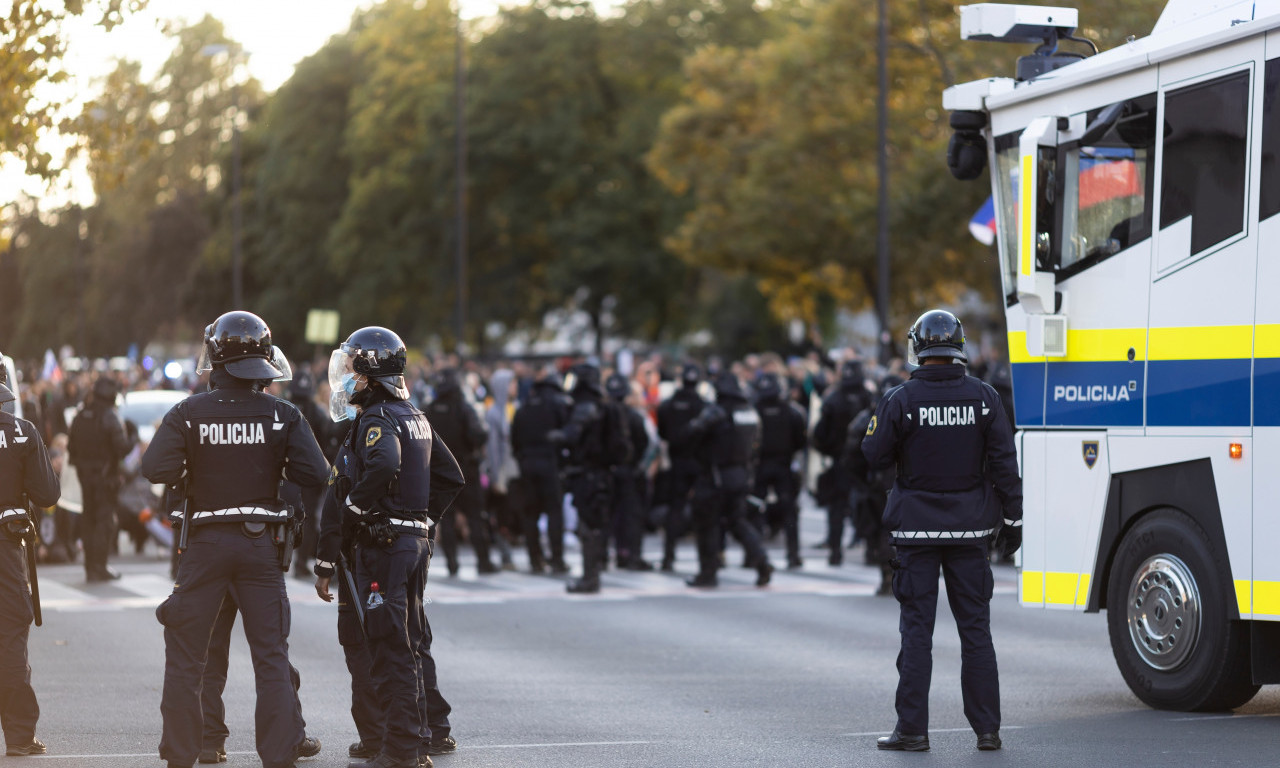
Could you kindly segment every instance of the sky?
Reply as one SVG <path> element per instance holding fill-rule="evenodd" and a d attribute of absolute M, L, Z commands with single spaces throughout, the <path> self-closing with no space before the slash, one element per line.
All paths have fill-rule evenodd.
<path fill-rule="evenodd" d="M 144 78 L 155 75 L 172 50 L 169 41 L 160 31 L 164 20 L 196 21 L 208 13 L 224 23 L 228 37 L 241 43 L 249 55 L 247 69 L 267 91 L 273 91 L 288 79 L 297 63 L 321 48 L 330 37 L 346 30 L 355 11 L 372 5 L 375 0 L 151 0 L 144 11 L 129 15 L 125 23 L 107 32 L 87 18 L 72 19 L 67 28 L 68 50 L 64 65 L 71 76 L 66 93 L 74 101 L 77 94 L 92 94 L 95 80 L 109 73 L 116 58 L 128 58 L 142 62 Z M 48 190 L 43 182 L 25 177 L 11 162 L 0 168 L 0 205 L 15 199 L 21 191 L 42 199 L 41 208 L 59 207 L 69 201 L 87 205 L 93 200 L 82 172 L 70 178 L 71 190 Z M 497 0 L 463 0 L 463 19 L 496 14 Z"/>

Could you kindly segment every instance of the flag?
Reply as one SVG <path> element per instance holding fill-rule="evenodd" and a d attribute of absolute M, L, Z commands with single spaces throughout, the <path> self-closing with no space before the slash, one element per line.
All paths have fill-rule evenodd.
<path fill-rule="evenodd" d="M 59 384 L 63 381 L 63 373 L 58 362 L 56 357 L 51 349 L 47 349 L 44 356 L 43 365 L 41 375 L 41 380 Z"/>
<path fill-rule="evenodd" d="M 996 226 L 993 198 L 989 196 L 983 205 L 972 218 L 969 224 L 970 232 L 977 240 L 985 245 L 990 246 L 995 242 Z"/>

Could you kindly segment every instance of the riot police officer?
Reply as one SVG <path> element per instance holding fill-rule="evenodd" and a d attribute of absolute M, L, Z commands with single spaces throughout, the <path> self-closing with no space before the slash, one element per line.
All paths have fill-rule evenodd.
<path fill-rule="evenodd" d="M 753 485 L 752 477 L 758 459 L 760 424 L 759 415 L 748 402 L 736 377 L 732 372 L 724 371 L 715 381 L 716 402 L 706 407 L 688 426 L 690 434 L 699 440 L 695 452 L 702 460 L 701 472 L 694 490 L 693 524 L 698 538 L 699 573 L 686 581 L 692 587 L 714 587 L 718 585 L 717 571 L 720 565 L 721 536 L 720 527 L 722 520 L 745 550 L 747 559 L 758 570 L 757 586 L 767 586 L 774 570 L 763 547 L 760 534 L 748 520 L 747 497 Z"/>
<path fill-rule="evenodd" d="M 698 440 L 689 434 L 688 426 L 702 411 L 707 404 L 697 390 L 703 377 L 700 368 L 691 362 L 681 368 L 680 376 L 681 386 L 657 408 L 657 425 L 659 437 L 667 444 L 669 462 L 669 504 L 664 526 L 664 554 L 660 569 L 669 572 L 674 570 L 676 542 L 688 531 L 690 525 L 689 496 L 701 472 L 701 466 L 696 453 Z"/>
<path fill-rule="evenodd" d="M 814 428 L 813 445 L 819 452 L 831 458 L 834 462 L 819 480 L 819 503 L 827 507 L 828 527 L 829 565 L 840 565 L 843 561 L 843 536 L 845 519 L 852 517 L 850 494 L 852 489 L 848 475 L 840 465 L 839 460 L 845 445 L 849 424 L 859 412 L 869 407 L 871 400 L 866 384 L 862 363 L 856 360 L 848 360 L 841 366 L 839 385 L 823 399 L 819 420 Z"/>
<path fill-rule="evenodd" d="M 883 518 L 898 552 L 892 588 L 901 606 L 901 648 L 897 663 L 900 678 L 896 698 L 898 720 L 892 735 L 878 739 L 879 749 L 919 751 L 928 750 L 928 699 L 932 664 L 931 651 L 940 569 L 945 579 L 949 603 L 960 634 L 962 650 L 961 684 L 965 711 L 981 751 L 1001 748 L 999 693 L 996 659 L 990 633 L 991 574 L 987 548 L 993 534 L 999 547 L 1010 554 L 1021 545 L 1022 492 L 1013 437 L 999 397 L 992 387 L 966 374 L 963 327 L 952 313 L 935 309 L 920 316 L 908 334 L 909 362 L 921 364 L 908 381 L 885 394 L 868 426 L 861 448 L 873 470 L 897 464 L 897 477 Z"/>
<path fill-rule="evenodd" d="M 27 646 L 29 629 L 34 617 L 28 575 L 35 553 L 23 543 L 34 541 L 29 505 L 44 508 L 56 505 L 60 495 L 60 486 L 39 431 L 31 422 L 0 410 L 0 725 L 3 729 L 7 756 L 44 755 L 47 747 L 34 736 L 40 709 L 32 685 Z M 0 364 L 0 406 L 17 398 L 9 387 L 6 367 Z"/>
<path fill-rule="evenodd" d="M 352 763 L 352 768 L 412 768 L 431 765 L 430 748 L 437 741 L 428 724 L 433 696 L 438 697 L 434 661 L 430 654 L 431 635 L 422 602 L 432 550 L 431 531 L 464 486 L 463 472 L 443 441 L 437 440 L 427 417 L 412 405 L 404 377 L 407 350 L 402 340 L 389 329 L 373 326 L 357 330 L 331 356 L 330 379 L 334 396 L 330 415 L 354 418 L 342 453 L 334 485 L 336 502 L 345 508 L 355 540 L 356 598 L 365 604 L 364 633 L 369 654 L 369 670 L 383 719 L 380 752 L 366 762 Z M 328 562 L 318 565 L 317 593 L 328 600 Z M 440 738 L 442 751 L 448 751 L 452 741 L 448 736 Z M 353 415 L 346 410 L 349 405 L 358 411 Z"/>
<path fill-rule="evenodd" d="M 83 509 L 80 522 L 80 533 L 84 549 L 86 581 L 101 582 L 120 578 L 119 573 L 107 567 L 111 539 L 115 531 L 115 516 L 121 484 L 120 463 L 131 447 L 115 403 L 117 394 L 116 382 L 103 373 L 94 380 L 90 396 L 71 424 L 68 443 L 70 461 L 76 468 L 83 495 Z"/>
<path fill-rule="evenodd" d="M 626 418 L 628 436 L 631 443 L 630 460 L 614 466 L 615 493 L 614 498 L 614 517 L 615 547 L 619 568 L 636 571 L 650 571 L 654 568 L 642 556 L 644 526 L 645 478 L 642 465 L 649 443 L 644 416 L 625 402 L 631 394 L 631 387 L 626 377 L 614 372 L 606 379 L 605 389 L 610 401 L 620 407 Z"/>
<path fill-rule="evenodd" d="M 572 370 L 573 379 L 569 382 L 574 403 L 569 420 L 562 431 L 551 436 L 553 441 L 569 448 L 568 479 L 579 521 L 577 534 L 582 547 L 583 577 L 566 584 L 566 590 L 572 593 L 594 593 L 600 590 L 599 574 L 605 555 L 605 532 L 612 508 L 615 491 L 614 468 L 630 460 L 631 445 L 626 417 L 619 405 L 604 398 L 599 367 L 583 363 Z"/>
<path fill-rule="evenodd" d="M 480 475 L 481 458 L 487 444 L 487 429 L 474 408 L 463 393 L 461 377 L 455 369 L 445 369 L 435 377 L 435 397 L 424 410 L 441 441 L 450 446 L 463 472 L 466 483 L 454 506 L 441 521 L 439 535 L 450 576 L 458 572 L 456 515 L 463 514 L 467 518 L 468 535 L 477 559 L 477 569 L 480 574 L 495 574 L 500 570 L 492 561 L 490 553 L 490 527 L 484 504 Z"/>
<path fill-rule="evenodd" d="M 764 500 L 772 489 L 782 512 L 788 565 L 789 570 L 801 567 L 802 561 L 799 553 L 797 493 L 798 483 L 792 465 L 795 455 L 806 447 L 808 441 L 806 417 L 799 406 L 781 396 L 781 388 L 777 375 L 765 373 L 759 377 L 756 384 L 757 403 L 756 408 L 761 420 L 760 461 L 755 480 L 754 496 Z"/>
<path fill-rule="evenodd" d="M 258 692 L 255 721 L 258 752 L 266 768 L 292 766 L 296 757 L 318 753 L 319 742 L 306 737 L 288 657 L 289 608 L 283 578 L 292 526 L 290 509 L 278 498 L 281 477 L 305 487 L 325 482 L 328 466 L 309 426 L 294 405 L 259 390 L 257 383 L 284 374 L 272 361 L 274 350 L 269 328 L 258 316 L 237 310 L 223 315 L 206 328 L 198 372 L 210 372 L 210 391 L 186 398 L 167 413 L 142 460 L 142 474 L 153 482 L 175 485 L 185 481 L 187 548 L 180 558 L 173 592 L 157 610 L 157 617 L 165 627 L 166 661 L 162 698 L 163 730 L 159 753 L 171 768 L 189 768 L 201 752 L 202 728 L 200 680 L 214 622 L 228 594 L 234 598 L 242 616 L 245 635 L 254 657 Z"/>
<path fill-rule="evenodd" d="M 569 570 L 564 560 L 564 525 L 563 494 L 560 478 L 560 449 L 550 441 L 550 433 L 563 429 L 568 420 L 572 405 L 555 370 L 551 368 L 535 381 L 529 398 L 518 407 L 513 417 L 511 430 L 512 448 L 520 467 L 521 483 L 525 491 L 524 530 L 532 573 L 542 573 L 547 562 L 541 545 L 538 520 L 544 513 L 547 517 L 547 534 L 549 541 L 551 573 L 565 574 Z"/>

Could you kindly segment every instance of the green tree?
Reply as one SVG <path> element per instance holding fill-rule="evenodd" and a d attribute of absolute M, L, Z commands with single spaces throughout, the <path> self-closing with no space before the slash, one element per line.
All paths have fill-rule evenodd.
<path fill-rule="evenodd" d="M 66 82 L 67 76 L 62 60 L 68 46 L 63 26 L 68 19 L 89 13 L 98 16 L 97 24 L 109 30 L 123 21 L 125 14 L 139 10 L 146 4 L 146 0 L 12 0 L 8 15 L 0 18 L 0 117 L 0 157 L 13 156 L 23 163 L 28 173 L 47 177 L 56 171 L 51 155 L 37 146 L 40 137 L 57 126 L 62 102 L 37 95 L 38 87 Z"/>
<path fill-rule="evenodd" d="M 667 113 L 649 159 L 650 167 L 674 193 L 689 196 L 693 206 L 667 244 L 687 261 L 756 277 L 777 317 L 819 322 L 823 296 L 834 297 L 841 306 L 859 308 L 873 301 L 876 275 L 875 16 L 856 0 L 838 0 L 814 8 L 812 23 L 797 24 L 784 38 L 752 48 L 708 47 L 687 60 L 688 84 L 681 104 Z M 965 234 L 965 223 L 986 195 L 987 186 L 955 184 L 945 167 L 945 149 L 950 133 L 941 104 L 941 89 L 958 81 L 1006 73 L 989 71 L 992 59 L 1012 62 L 1022 51 L 1004 45 L 962 43 L 954 4 L 938 0 L 890 3 L 889 103 L 892 246 L 896 268 L 890 316 L 903 317 L 922 304 L 952 297 L 967 286 L 990 292 L 991 255 Z M 1107 21 L 1106 28 L 1085 27 L 1083 33 L 1113 44 L 1125 35 L 1148 31 L 1156 16 L 1149 1 L 1142 10 L 1104 11 L 1102 3 L 1090 3 L 1080 16 Z M 1146 25 L 1126 30 L 1143 17 Z"/>

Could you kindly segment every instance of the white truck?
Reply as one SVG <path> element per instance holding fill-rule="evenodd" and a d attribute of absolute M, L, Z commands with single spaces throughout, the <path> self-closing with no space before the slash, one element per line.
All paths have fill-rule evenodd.
<path fill-rule="evenodd" d="M 1124 679 L 1139 698 L 1154 707 L 1184 710 L 1229 709 L 1249 701 L 1261 684 L 1280 682 L 1280 294 L 1280 178 L 1280 0 L 1170 0 L 1150 35 L 1091 56 L 1063 53 L 1078 21 L 1074 9 L 982 4 L 960 9 L 963 37 L 1041 44 L 1018 62 L 1016 78 L 998 77 L 957 85 L 942 95 L 955 132 L 949 160 L 957 178 L 973 179 L 990 167 L 1026 504 L 1019 596 L 1025 606 L 1092 612 L 1107 609 L 1111 646 Z"/>

